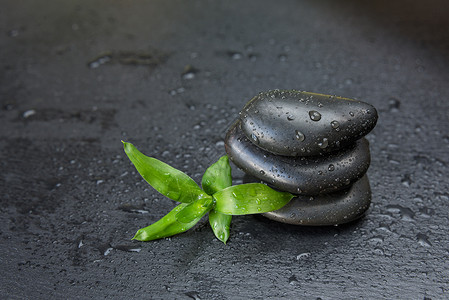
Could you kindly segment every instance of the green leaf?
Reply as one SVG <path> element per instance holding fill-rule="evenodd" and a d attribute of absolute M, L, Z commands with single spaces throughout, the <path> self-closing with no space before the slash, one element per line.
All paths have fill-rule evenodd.
<path fill-rule="evenodd" d="M 234 186 L 231 186 L 215 193 L 213 196 L 215 198 L 216 202 L 215 210 L 222 213 L 230 215 L 241 215 L 263 213 L 279 209 L 288 203 L 293 197 L 295 196 L 287 192 L 280 192 L 270 188 L 266 185 L 259 183 L 251 183 Z"/>
<path fill-rule="evenodd" d="M 146 156 L 139 151 L 131 143 L 123 142 L 125 152 L 140 174 L 152 187 L 165 196 L 175 201 L 178 201 L 184 203 L 189 203 L 197 199 L 206 198 L 209 196 L 195 183 L 195 181 L 184 173 L 154 158 Z"/>
<path fill-rule="evenodd" d="M 227 155 L 221 157 L 218 161 L 213 164 L 207 169 L 202 178 L 202 188 L 207 194 L 212 195 L 217 192 L 232 185 L 231 168 L 229 164 L 229 160 Z"/>
<path fill-rule="evenodd" d="M 214 199 L 210 195 L 209 197 L 196 200 L 190 203 L 180 211 L 176 215 L 176 220 L 181 223 L 191 223 L 195 219 L 209 211 L 214 207 L 215 203 Z"/>
<path fill-rule="evenodd" d="M 212 229 L 216 237 L 225 244 L 229 238 L 230 234 L 230 226 L 232 218 L 232 216 L 228 215 L 218 212 L 214 209 L 209 212 L 209 222 Z"/>
<path fill-rule="evenodd" d="M 231 169 L 228 156 L 224 155 L 207 169 L 202 178 L 202 187 L 207 194 L 212 195 L 217 192 L 232 185 Z M 230 224 L 233 216 L 223 214 L 212 209 L 209 213 L 209 222 L 216 237 L 225 244 L 229 238 L 230 232 Z"/>
<path fill-rule="evenodd" d="M 182 223 L 177 220 L 177 214 L 182 213 L 185 209 L 189 210 L 190 204 L 182 203 L 176 207 L 161 219 L 151 225 L 141 229 L 139 229 L 133 238 L 140 241 L 149 241 L 166 237 L 172 236 L 186 231 L 191 228 L 208 212 L 208 208 L 204 208 L 202 211 L 191 218 L 189 223 Z M 203 199 L 199 199 L 194 202 L 200 201 Z"/>

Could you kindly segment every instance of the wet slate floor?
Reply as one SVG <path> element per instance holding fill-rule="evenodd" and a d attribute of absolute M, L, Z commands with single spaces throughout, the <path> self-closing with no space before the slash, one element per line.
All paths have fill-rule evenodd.
<path fill-rule="evenodd" d="M 36 1 L 27 3 L 7 0 L 0 3 L 0 157 L 0 259 L 1 265 L 0 294 L 7 299 L 114 298 L 194 299 L 347 299 L 370 298 L 401 299 L 441 299 L 449 297 L 449 253 L 448 221 L 449 104 L 449 37 L 448 4 L 444 1 L 326 1 L 87 1 Z M 235 216 L 227 246 L 215 239 L 206 219 L 186 234 L 149 243 L 131 242 L 134 232 L 164 216 L 176 203 L 160 196 L 142 180 L 123 153 L 121 139 L 133 142 L 141 151 L 183 170 L 199 182 L 205 169 L 224 153 L 223 135 L 245 103 L 259 92 L 278 88 L 303 90 L 360 99 L 374 105 L 379 111 L 378 125 L 369 136 L 372 160 L 368 173 L 374 200 L 364 219 L 337 227 L 302 227 L 273 222 L 261 216 Z M 242 183 L 243 173 L 234 167 L 234 184 Z"/>

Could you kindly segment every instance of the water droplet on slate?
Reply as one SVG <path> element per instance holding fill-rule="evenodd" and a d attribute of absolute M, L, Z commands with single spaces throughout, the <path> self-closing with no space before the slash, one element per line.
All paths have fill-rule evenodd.
<path fill-rule="evenodd" d="M 331 172 L 335 170 L 335 166 L 332 164 L 331 163 L 328 167 L 328 170 Z"/>
<path fill-rule="evenodd" d="M 33 109 L 29 110 L 28 110 L 24 112 L 22 116 L 24 117 L 22 118 L 28 118 L 36 114 L 36 111 Z"/>
<path fill-rule="evenodd" d="M 391 112 L 395 112 L 399 111 L 400 105 L 400 101 L 398 99 L 394 98 L 390 98 L 389 101 L 389 111 Z"/>
<path fill-rule="evenodd" d="M 185 295 L 192 299 L 197 300 L 201 300 L 200 296 L 199 296 L 198 292 L 194 291 L 188 291 L 190 292 L 186 292 Z"/>
<path fill-rule="evenodd" d="M 189 80 L 190 79 L 194 79 L 196 75 L 197 72 L 198 74 L 198 70 L 191 65 L 186 65 L 181 75 L 183 79 Z"/>
<path fill-rule="evenodd" d="M 109 54 L 104 54 L 106 55 L 102 55 L 93 60 L 88 63 L 88 67 L 92 69 L 98 68 L 98 67 L 111 61 L 112 60 L 112 56 Z"/>
<path fill-rule="evenodd" d="M 289 280 L 289 284 L 292 285 L 296 285 L 298 282 L 297 277 L 296 279 L 295 275 L 293 275 L 287 280 Z"/>
<path fill-rule="evenodd" d="M 9 37 L 13 37 L 13 38 L 18 36 L 19 34 L 19 30 L 17 29 L 13 29 L 9 31 L 8 34 Z"/>
<path fill-rule="evenodd" d="M 238 60 L 242 59 L 243 55 L 239 52 L 234 52 L 230 51 L 229 53 L 228 51 L 229 56 L 234 60 Z"/>
<path fill-rule="evenodd" d="M 117 245 L 113 247 L 113 248 L 117 250 L 129 252 L 135 252 L 139 253 L 141 250 L 141 248 L 139 248 L 134 245 Z"/>
<path fill-rule="evenodd" d="M 264 175 L 265 173 L 265 171 L 264 170 L 260 170 L 260 174 Z"/>
<path fill-rule="evenodd" d="M 425 247 L 431 247 L 432 245 L 427 235 L 420 233 L 418 233 L 417 236 L 418 244 Z"/>
<path fill-rule="evenodd" d="M 287 55 L 285 54 L 280 54 L 278 57 L 279 61 L 283 62 L 287 61 Z"/>
<path fill-rule="evenodd" d="M 321 118 L 321 114 L 319 112 L 315 111 L 309 111 L 309 116 L 311 120 L 315 121 L 319 121 Z"/>
<path fill-rule="evenodd" d="M 302 141 L 301 142 L 305 140 L 305 135 L 299 131 L 297 130 L 295 130 L 295 137 L 298 141 Z"/>
<path fill-rule="evenodd" d="M 350 116 L 354 117 L 354 114 L 351 110 L 349 113 Z"/>
<path fill-rule="evenodd" d="M 296 256 L 297 261 L 298 260 L 310 257 L 311 253 L 307 252 L 303 253 L 302 253 Z"/>
<path fill-rule="evenodd" d="M 182 76 L 182 78 L 187 80 L 194 79 L 195 77 L 195 73 L 191 72 L 187 72 L 189 73 L 184 73 Z"/>
<path fill-rule="evenodd" d="M 292 115 L 288 115 L 287 118 L 287 120 L 291 121 L 295 119 L 296 118 Z"/>

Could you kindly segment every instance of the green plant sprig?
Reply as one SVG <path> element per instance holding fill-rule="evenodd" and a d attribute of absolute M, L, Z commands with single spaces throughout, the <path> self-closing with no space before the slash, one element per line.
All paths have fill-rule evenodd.
<path fill-rule="evenodd" d="M 223 156 L 206 170 L 202 178 L 202 189 L 198 186 L 194 180 L 184 173 L 154 158 L 146 156 L 130 143 L 123 142 L 125 152 L 141 176 L 156 190 L 163 195 L 173 200 L 181 203 L 161 219 L 149 226 L 138 230 L 133 239 L 141 241 L 148 241 L 171 236 L 184 232 L 193 227 L 205 214 L 209 212 L 209 222 L 216 237 L 225 244 L 229 238 L 232 215 L 242 215 L 263 213 L 279 209 L 288 203 L 295 196 L 287 192 L 280 192 L 260 183 L 243 184 L 232 186 L 231 169 L 227 155 Z"/>

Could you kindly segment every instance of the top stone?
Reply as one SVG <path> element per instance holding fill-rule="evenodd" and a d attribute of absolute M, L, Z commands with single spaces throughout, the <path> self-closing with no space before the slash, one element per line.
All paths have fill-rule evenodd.
<path fill-rule="evenodd" d="M 273 90 L 258 95 L 247 103 L 240 113 L 241 127 L 246 136 L 257 146 L 274 154 L 288 156 L 310 156 L 319 155 L 333 151 L 352 143 L 370 132 L 375 126 L 378 118 L 376 109 L 371 105 L 364 102 L 351 99 L 327 95 L 291 90 L 287 91 Z"/>

